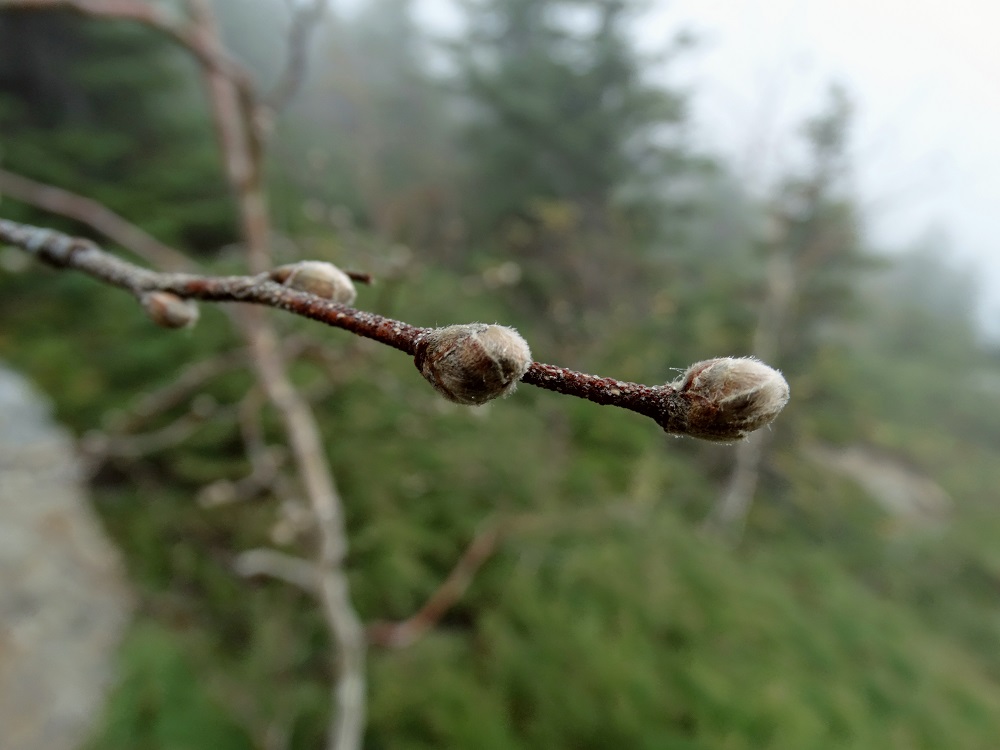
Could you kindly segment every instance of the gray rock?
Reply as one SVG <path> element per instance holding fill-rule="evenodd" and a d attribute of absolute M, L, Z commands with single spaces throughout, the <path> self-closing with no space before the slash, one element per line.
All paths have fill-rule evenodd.
<path fill-rule="evenodd" d="M 5 750 L 67 750 L 81 746 L 99 715 L 105 694 L 114 677 L 114 654 L 129 618 L 131 600 L 120 560 L 87 503 L 71 437 L 53 422 L 48 402 L 22 378 L 0 365 L 0 746 Z"/>

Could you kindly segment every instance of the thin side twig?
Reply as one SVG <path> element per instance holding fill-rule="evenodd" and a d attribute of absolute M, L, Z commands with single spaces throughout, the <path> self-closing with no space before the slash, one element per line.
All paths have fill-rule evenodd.
<path fill-rule="evenodd" d="M 493 526 L 475 536 L 447 577 L 425 602 L 421 608 L 407 619 L 397 622 L 381 621 L 370 624 L 367 630 L 369 642 L 375 645 L 390 648 L 403 648 L 410 645 L 423 636 L 440 621 L 444 614 L 458 602 L 468 589 L 478 571 L 487 560 L 495 554 L 503 533 L 499 526 Z"/>
<path fill-rule="evenodd" d="M 110 422 L 109 431 L 120 434 L 130 433 L 137 429 L 145 422 L 179 405 L 216 377 L 246 366 L 246 353 L 239 351 L 231 351 L 224 354 L 195 362 L 188 366 L 164 386 L 156 390 L 142 394 L 130 408 L 120 413 Z"/>
<path fill-rule="evenodd" d="M 623 523 L 633 527 L 642 525 L 646 519 L 644 509 L 634 504 L 617 504 L 575 510 L 569 513 L 524 513 L 492 521 L 477 533 L 444 580 L 430 595 L 413 615 L 399 621 L 377 621 L 369 624 L 367 632 L 370 644 L 385 648 L 403 648 L 411 645 L 429 632 L 441 621 L 445 614 L 459 602 L 471 585 L 475 576 L 487 561 L 497 554 L 503 542 L 511 537 L 540 532 L 555 533 L 596 527 L 606 531 L 609 523 Z"/>
<path fill-rule="evenodd" d="M 326 14 L 328 4 L 326 0 L 312 0 L 312 2 L 305 2 L 295 5 L 289 30 L 285 66 L 272 90 L 265 98 L 266 104 L 276 112 L 280 112 L 286 108 L 298 93 L 304 81 L 307 67 L 310 38 Z"/>
<path fill-rule="evenodd" d="M 317 595 L 319 578 L 315 564 L 300 558 L 267 548 L 246 550 L 238 555 L 233 564 L 234 570 L 243 577 L 266 576 L 289 583 L 312 595 Z"/>

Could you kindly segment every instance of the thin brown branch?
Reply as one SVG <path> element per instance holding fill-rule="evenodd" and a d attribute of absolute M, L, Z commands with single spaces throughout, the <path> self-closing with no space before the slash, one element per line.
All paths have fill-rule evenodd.
<path fill-rule="evenodd" d="M 367 628 L 368 639 L 371 644 L 389 648 L 402 648 L 410 645 L 425 634 L 439 622 L 446 612 L 454 606 L 466 592 L 478 570 L 497 550 L 502 534 L 500 527 L 492 526 L 474 538 L 444 581 L 431 595 L 417 612 L 405 620 L 396 622 L 382 621 L 373 623 Z"/>
<path fill-rule="evenodd" d="M 337 709 L 331 729 L 330 747 L 339 750 L 349 750 L 360 747 L 365 715 L 365 640 L 362 626 L 350 600 L 347 576 L 342 567 L 347 551 L 347 540 L 341 503 L 325 458 L 321 436 L 309 406 L 291 385 L 278 354 L 278 340 L 270 327 L 247 328 L 261 382 L 284 422 L 287 435 L 315 515 L 320 545 L 317 566 L 321 604 L 338 646 L 339 668 L 333 695 Z"/>
<path fill-rule="evenodd" d="M 307 69 L 309 48 L 312 35 L 326 13 L 328 4 L 327 0 L 312 0 L 312 2 L 298 4 L 294 7 L 289 32 L 285 66 L 274 88 L 264 100 L 276 113 L 284 110 L 299 92 L 304 81 Z"/>
<path fill-rule="evenodd" d="M 241 351 L 234 351 L 196 362 L 188 366 L 163 387 L 140 396 L 134 405 L 127 410 L 117 415 L 110 423 L 109 430 L 118 433 L 128 433 L 138 428 L 143 423 L 177 406 L 192 396 L 210 381 L 226 373 L 231 372 L 246 365 L 246 354 Z"/>
<path fill-rule="evenodd" d="M 132 405 L 118 414 L 110 421 L 108 430 L 117 433 L 127 433 L 138 429 L 142 424 L 179 405 L 217 377 L 246 367 L 249 359 L 245 349 L 234 349 L 190 364 L 161 388 L 140 395 Z M 293 359 L 315 348 L 316 344 L 301 336 L 288 338 L 284 345 L 285 355 Z M 241 426 L 243 413 L 247 410 L 247 402 L 251 400 L 259 411 L 259 406 L 253 398 L 252 391 L 244 397 L 240 404 Z"/>
<path fill-rule="evenodd" d="M 219 406 L 210 399 L 205 403 L 196 398 L 190 410 L 159 429 L 137 434 L 119 434 L 94 431 L 86 435 L 80 443 L 80 448 L 85 460 L 87 472 L 92 475 L 107 461 L 115 459 L 136 459 L 174 447 L 182 443 L 211 421 L 221 421 L 235 417 L 235 408 L 228 406 Z"/>
<path fill-rule="evenodd" d="M 244 452 L 252 470 L 238 480 L 220 479 L 202 488 L 198 495 L 198 502 L 204 507 L 210 507 L 243 501 L 257 497 L 264 491 L 277 489 L 279 473 L 284 457 L 282 448 L 267 446 L 261 415 L 265 400 L 264 395 L 258 387 L 250 389 L 239 402 L 237 409 L 237 420 L 244 447 Z"/>
<path fill-rule="evenodd" d="M 167 449 L 185 441 L 205 423 L 205 417 L 196 414 L 186 413 L 162 428 L 150 432 L 125 436 L 91 435 L 82 444 L 83 452 L 105 461 L 110 458 L 136 458 Z"/>
<path fill-rule="evenodd" d="M 633 503 L 579 509 L 571 512 L 520 514 L 492 522 L 476 535 L 460 557 L 444 581 L 435 589 L 416 613 L 403 620 L 372 622 L 367 629 L 369 644 L 386 648 L 403 648 L 413 644 L 437 625 L 448 611 L 458 603 L 468 590 L 475 576 L 486 562 L 498 552 L 502 543 L 509 537 L 541 532 L 552 534 L 561 531 L 606 530 L 609 523 L 618 522 L 634 527 L 644 523 L 646 516 L 643 509 Z"/>
<path fill-rule="evenodd" d="M 263 195 L 261 154 L 263 143 L 261 112 L 255 98 L 247 105 L 238 84 L 223 71 L 214 66 L 202 65 L 202 72 L 216 133 L 228 180 L 235 192 L 240 211 L 241 231 L 250 256 L 251 267 L 258 272 L 262 264 L 254 260 L 268 246 L 269 234 L 266 202 Z M 188 33 L 195 45 L 213 56 L 221 56 L 223 52 L 214 15 L 209 5 L 202 0 L 186 0 L 193 26 Z"/>
<path fill-rule="evenodd" d="M 251 461 L 251 472 L 235 480 L 221 479 L 211 482 L 200 489 L 196 497 L 197 503 L 206 509 L 251 500 L 269 492 L 280 497 L 283 490 L 280 471 L 285 459 L 285 451 L 279 447 L 273 447 L 255 456 Z"/>
<path fill-rule="evenodd" d="M 416 353 L 419 342 L 431 329 L 421 328 L 333 302 L 277 284 L 266 274 L 250 277 L 215 277 L 185 274 L 161 274 L 129 264 L 101 250 L 94 243 L 44 229 L 0 219 L 0 239 L 19 247 L 52 266 L 78 269 L 98 279 L 138 295 L 153 290 L 169 291 L 184 298 L 218 302 L 245 302 L 282 309 L 369 338 L 412 355 Z M 755 386 L 735 393 L 725 389 L 744 387 L 743 382 L 723 380 L 719 392 L 697 388 L 702 373 L 710 368 L 713 360 L 690 367 L 685 378 L 673 384 L 650 386 L 596 376 L 534 361 L 521 381 L 552 391 L 634 411 L 653 419 L 671 434 L 688 434 L 712 440 L 735 440 L 768 423 L 785 403 L 782 398 L 765 422 L 748 420 L 744 412 L 754 406 Z M 728 412 L 730 400 L 737 398 L 738 413 Z"/>

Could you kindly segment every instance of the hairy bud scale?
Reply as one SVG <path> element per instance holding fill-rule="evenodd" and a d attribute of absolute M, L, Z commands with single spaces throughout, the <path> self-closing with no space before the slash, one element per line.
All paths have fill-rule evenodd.
<path fill-rule="evenodd" d="M 753 358 L 718 358 L 693 364 L 671 385 L 681 397 L 680 406 L 665 428 L 668 432 L 687 435 L 716 442 L 733 442 L 770 423 L 788 402 L 790 393 L 787 382 L 780 372 Z"/>
<path fill-rule="evenodd" d="M 443 327 L 425 332 L 418 338 L 414 360 L 421 373 L 441 395 L 453 402 L 468 405 L 479 405 L 496 398 L 511 394 L 533 361 L 527 342 L 513 328 L 475 323 Z"/>

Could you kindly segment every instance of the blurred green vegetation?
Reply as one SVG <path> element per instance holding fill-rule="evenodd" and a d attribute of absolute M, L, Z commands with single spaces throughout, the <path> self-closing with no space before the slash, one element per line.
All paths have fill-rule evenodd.
<path fill-rule="evenodd" d="M 1000 729 L 1000 514 L 995 504 L 1000 478 L 1000 358 L 976 334 L 971 279 L 949 263 L 940 239 L 891 258 L 865 246 L 843 156 L 851 116 L 843 93 L 804 127 L 806 161 L 767 197 L 750 194 L 722 163 L 685 145 L 684 94 L 653 87 L 627 41 L 632 2 L 493 0 L 470 4 L 468 41 L 440 50 L 410 18 L 405 0 L 380 0 L 335 20 L 299 104 L 280 122 L 270 170 L 281 260 L 314 256 L 376 273 L 380 284 L 360 291 L 359 306 L 422 325 L 493 319 L 519 327 L 541 360 L 644 383 L 671 380 L 674 368 L 714 355 L 751 353 L 776 256 L 792 264 L 795 294 L 775 332 L 774 359 L 791 379 L 793 401 L 775 425 L 742 542 L 734 548 L 701 529 L 732 471 L 733 448 L 667 438 L 641 417 L 525 387 L 506 401 L 471 410 L 441 401 L 400 354 L 300 320 L 276 318 L 286 339 L 318 341 L 326 355 L 300 359 L 294 377 L 314 400 L 349 521 L 352 595 L 365 621 L 406 618 L 435 590 L 478 530 L 505 518 L 523 519 L 436 629 L 410 647 L 370 654 L 369 748 L 994 748 Z M 270 545 L 309 555 L 309 534 L 280 533 L 296 503 L 297 487 L 214 508 L 197 501 L 205 485 L 249 473 L 237 410 L 253 397 L 251 376 L 235 368 L 208 381 L 197 395 L 203 417 L 187 440 L 139 457 L 108 458 L 91 480 L 95 506 L 124 554 L 141 606 L 121 655 L 121 679 L 90 747 L 174 750 L 321 746 L 327 721 L 331 648 L 315 602 L 283 583 L 241 580 L 231 568 L 238 551 Z M 233 218 L 196 79 L 182 57 L 142 30 L 63 14 L 0 13 L 0 145 L 5 168 L 85 193 L 217 268 L 233 270 Z M 10 253 L 0 256 L 0 355 L 55 398 L 59 418 L 79 434 L 113 429 L 131 403 L 171 381 L 190 363 L 242 351 L 222 312 L 206 308 L 196 329 L 175 334 L 155 328 L 127 296 L 81 277 L 17 264 Z M 816 455 L 851 447 L 942 487 L 951 501 L 936 514 L 888 511 L 861 483 Z M 232 2 L 220 4 L 235 49 L 267 74 L 271 15 L 252 16 Z M 87 230 L 3 199 L 3 215 L 83 233 Z M 141 422 L 136 432 L 156 431 L 191 411 L 187 400 Z M 283 442 L 276 415 L 259 406 L 266 441 Z"/>

